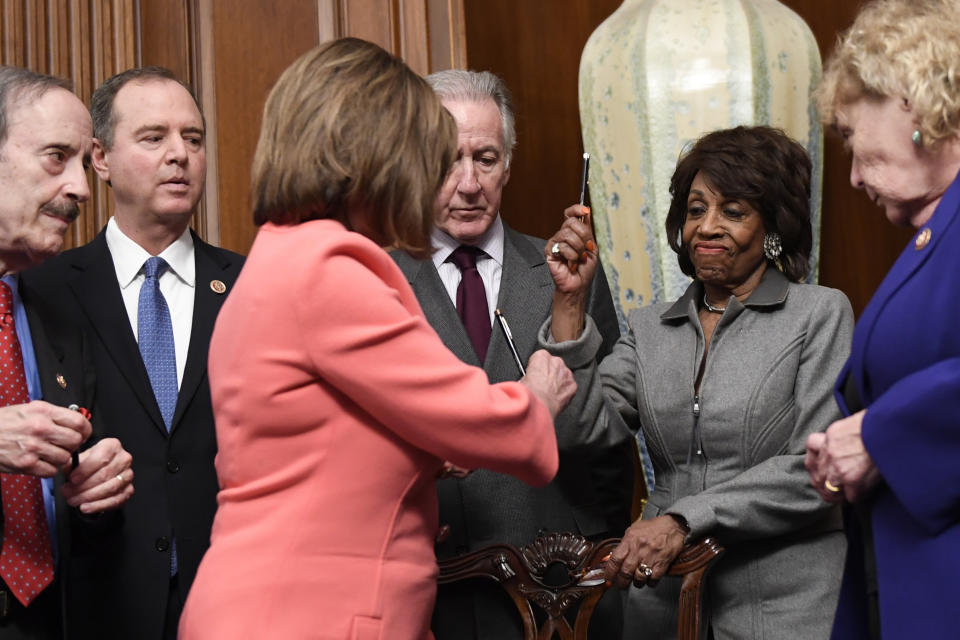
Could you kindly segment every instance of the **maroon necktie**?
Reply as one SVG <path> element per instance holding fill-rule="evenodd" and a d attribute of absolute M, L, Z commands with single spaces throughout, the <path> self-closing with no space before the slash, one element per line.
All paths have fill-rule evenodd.
<path fill-rule="evenodd" d="M 0 576 L 17 599 L 26 606 L 53 581 L 53 565 L 50 536 L 46 518 L 40 477 L 18 474 L 0 474 L 0 496 L 3 514 L 3 539 L 0 554 Z M 20 344 L 17 338 L 13 314 L 13 298 L 10 286 L 0 281 L 0 406 L 24 404 L 29 401 Z"/>
<path fill-rule="evenodd" d="M 461 245 L 451 254 L 450 259 L 461 270 L 461 280 L 457 288 L 456 308 L 481 363 L 485 362 L 486 353 L 491 335 L 491 321 L 483 281 L 476 267 L 476 259 L 485 253 L 476 247 Z"/>

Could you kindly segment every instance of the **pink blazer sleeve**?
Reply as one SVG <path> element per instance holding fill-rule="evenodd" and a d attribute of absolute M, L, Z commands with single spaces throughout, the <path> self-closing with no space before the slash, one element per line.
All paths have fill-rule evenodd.
<path fill-rule="evenodd" d="M 559 464 L 556 439 L 549 411 L 523 384 L 512 382 L 490 385 L 483 370 L 464 364 L 446 348 L 425 319 L 413 293 L 399 269 L 381 249 L 358 234 L 345 234 L 349 240 L 323 248 L 303 284 L 303 293 L 294 300 L 294 319 L 305 342 L 304 346 L 320 376 L 402 439 L 432 454 L 466 468 L 482 467 L 514 475 L 537 487 L 550 482 Z"/>

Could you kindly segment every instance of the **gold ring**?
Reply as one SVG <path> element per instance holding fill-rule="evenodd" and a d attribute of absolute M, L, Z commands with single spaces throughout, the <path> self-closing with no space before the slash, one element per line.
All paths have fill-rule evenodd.
<path fill-rule="evenodd" d="M 125 482 L 121 474 L 117 474 L 115 477 L 121 484 L 121 485 L 125 484 Z"/>
<path fill-rule="evenodd" d="M 650 578 L 653 572 L 651 568 L 644 563 L 640 563 L 636 569 L 643 574 L 646 579 Z"/>
<path fill-rule="evenodd" d="M 839 493 L 841 490 L 840 486 L 836 485 L 825 479 L 824 486 L 828 492 L 835 493 Z"/>

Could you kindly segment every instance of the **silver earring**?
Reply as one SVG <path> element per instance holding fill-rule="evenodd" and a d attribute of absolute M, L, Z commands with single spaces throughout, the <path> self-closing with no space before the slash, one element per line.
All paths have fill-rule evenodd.
<path fill-rule="evenodd" d="M 918 147 L 922 146 L 922 135 L 919 130 L 915 130 L 912 134 L 911 138 L 914 145 Z"/>
<path fill-rule="evenodd" d="M 765 235 L 763 243 L 763 248 L 764 256 L 771 261 L 775 261 L 780 255 L 782 251 L 782 246 L 781 239 L 778 233 L 773 232 Z"/>

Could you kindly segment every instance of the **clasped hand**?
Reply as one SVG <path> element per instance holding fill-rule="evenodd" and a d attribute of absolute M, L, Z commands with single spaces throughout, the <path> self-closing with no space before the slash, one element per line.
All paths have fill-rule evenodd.
<path fill-rule="evenodd" d="M 687 531 L 674 517 L 668 515 L 646 520 L 638 520 L 627 529 L 620 543 L 611 553 L 605 564 L 605 576 L 607 580 L 622 589 L 628 587 L 632 583 L 639 587 L 644 585 L 655 586 L 658 580 L 664 576 L 672 563 L 683 549 Z"/>
<path fill-rule="evenodd" d="M 811 485 L 825 501 L 834 503 L 846 500 L 853 503 L 867 495 L 881 480 L 880 474 L 864 445 L 861 432 L 862 424 L 866 411 L 862 410 L 846 418 L 833 422 L 824 433 L 815 433 L 808 436 L 805 466 L 811 478 Z"/>
<path fill-rule="evenodd" d="M 50 478 L 62 469 L 67 479 L 61 491 L 69 504 L 80 509 L 84 513 L 94 513 L 119 506 L 133 495 L 131 457 L 123 448 L 118 440 L 112 438 L 101 440 L 87 450 L 80 453 L 78 467 L 71 469 L 72 454 L 90 437 L 92 430 L 90 422 L 78 412 L 39 400 L 28 403 L 0 408 L 0 472 L 26 474 Z"/>

